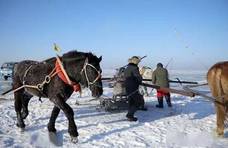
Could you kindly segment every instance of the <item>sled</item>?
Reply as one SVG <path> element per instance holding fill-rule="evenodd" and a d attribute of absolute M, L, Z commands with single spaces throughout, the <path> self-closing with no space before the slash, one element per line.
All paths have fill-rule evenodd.
<path fill-rule="evenodd" d="M 128 107 L 128 100 L 126 95 L 116 95 L 112 97 L 104 97 L 100 98 L 100 108 L 105 110 L 106 111 L 110 112 L 117 111 L 126 110 Z"/>
<path fill-rule="evenodd" d="M 117 69 L 117 71 L 113 78 L 112 79 L 108 78 L 101 79 L 106 80 L 110 80 L 113 82 L 108 84 L 112 89 L 113 87 L 113 96 L 105 96 L 100 99 L 100 108 L 104 109 L 106 111 L 115 111 L 126 110 L 128 107 L 128 96 L 127 98 L 124 82 L 124 72 L 125 68 L 123 67 L 119 68 L 121 69 Z"/>
<path fill-rule="evenodd" d="M 100 108 L 105 110 L 106 111 L 114 111 L 126 110 L 128 107 L 128 96 L 127 98 L 124 82 L 124 72 L 125 68 L 124 67 L 120 67 L 122 68 L 117 69 L 117 71 L 113 78 L 102 78 L 103 81 L 108 81 L 109 84 L 107 85 L 111 88 L 113 88 L 113 96 L 104 96 L 104 94 L 102 98 L 100 98 Z M 194 97 L 195 95 L 193 92 L 185 90 L 179 90 L 171 88 L 164 88 L 159 86 L 146 83 L 142 83 L 141 86 L 148 87 L 166 92 L 174 93 L 186 96 Z M 183 83 L 189 84 L 193 84 L 197 85 L 199 83 L 195 82 L 181 81 L 180 80 L 176 81 L 170 80 L 171 83 L 176 83 L 185 84 Z M 150 79 L 143 79 L 143 82 L 150 81 L 152 80 Z M 141 92 L 139 88 L 139 93 L 141 93 L 143 96 L 143 92 L 142 90 Z"/>

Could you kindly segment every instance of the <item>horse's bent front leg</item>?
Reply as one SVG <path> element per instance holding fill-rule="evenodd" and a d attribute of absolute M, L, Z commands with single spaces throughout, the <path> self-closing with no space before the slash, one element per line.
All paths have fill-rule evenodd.
<path fill-rule="evenodd" d="M 55 122 L 59 114 L 60 110 L 57 106 L 54 106 L 53 110 L 52 111 L 50 119 L 48 125 L 48 131 L 51 132 L 56 132 L 55 126 Z"/>
<path fill-rule="evenodd" d="M 15 102 L 14 102 L 16 114 L 17 116 L 17 123 L 16 125 L 21 128 L 24 128 L 25 126 L 21 113 L 22 105 L 23 91 L 21 90 L 19 91 L 14 93 Z"/>
<path fill-rule="evenodd" d="M 217 122 L 217 128 L 216 133 L 217 131 L 218 136 L 223 136 L 224 134 L 224 128 L 225 114 L 225 107 L 219 104 L 216 104 L 216 108 Z"/>
<path fill-rule="evenodd" d="M 53 102 L 55 102 L 55 106 L 56 104 L 64 113 L 68 120 L 68 132 L 72 138 L 72 142 L 76 142 L 75 143 L 77 142 L 77 138 L 79 134 L 78 135 L 77 127 L 74 120 L 74 114 L 73 110 L 64 100 L 64 98 L 58 97 L 60 98 L 56 98 L 58 99 Z"/>

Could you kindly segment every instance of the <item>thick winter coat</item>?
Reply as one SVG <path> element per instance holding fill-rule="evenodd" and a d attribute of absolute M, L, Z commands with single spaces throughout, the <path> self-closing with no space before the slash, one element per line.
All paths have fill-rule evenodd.
<path fill-rule="evenodd" d="M 167 69 L 166 69 L 162 67 L 157 67 L 153 73 L 152 76 L 152 83 L 159 86 L 164 87 L 169 87 L 169 78 Z"/>
<path fill-rule="evenodd" d="M 142 82 L 142 77 L 139 72 L 139 69 L 137 65 L 132 63 L 129 63 L 127 67 L 124 72 L 125 81 L 126 93 L 129 94 L 137 90 L 138 90 L 139 86 Z"/>

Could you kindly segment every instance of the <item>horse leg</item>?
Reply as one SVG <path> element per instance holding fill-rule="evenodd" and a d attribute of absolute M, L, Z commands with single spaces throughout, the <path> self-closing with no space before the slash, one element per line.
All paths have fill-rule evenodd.
<path fill-rule="evenodd" d="M 59 107 L 64 113 L 68 120 L 68 132 L 70 135 L 72 139 L 72 142 L 76 143 L 77 142 L 77 138 L 79 134 L 78 135 L 77 127 L 74 120 L 74 114 L 73 110 L 64 100 L 64 99 L 65 98 L 59 97 L 54 101 L 55 103 L 55 105 Z"/>
<path fill-rule="evenodd" d="M 23 92 L 24 94 L 23 90 L 20 90 L 14 93 L 15 102 L 14 102 L 16 114 L 17 116 L 17 123 L 16 125 L 21 128 L 24 128 L 25 126 L 21 113 L 22 107 Z"/>
<path fill-rule="evenodd" d="M 28 104 L 32 96 L 32 95 L 29 94 L 25 92 L 23 95 L 22 108 L 22 114 L 21 114 L 23 119 L 25 119 L 28 115 L 29 113 L 28 108 Z"/>
<path fill-rule="evenodd" d="M 60 111 L 60 109 L 56 106 L 55 105 L 52 111 L 50 119 L 48 125 L 48 131 L 51 132 L 56 132 L 55 126 L 55 122 L 57 118 Z"/>
<path fill-rule="evenodd" d="M 219 136 L 223 136 L 224 134 L 224 127 L 225 113 L 225 107 L 219 104 L 216 104 L 216 109 L 217 123 L 217 130 L 216 131 Z"/>

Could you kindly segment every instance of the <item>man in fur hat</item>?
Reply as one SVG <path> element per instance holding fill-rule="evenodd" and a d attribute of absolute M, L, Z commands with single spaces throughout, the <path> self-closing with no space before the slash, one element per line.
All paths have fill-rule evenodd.
<path fill-rule="evenodd" d="M 134 117 L 134 113 L 138 110 L 147 110 L 144 106 L 145 103 L 143 97 L 139 92 L 138 90 L 139 86 L 142 82 L 142 77 L 139 72 L 138 63 L 140 62 L 141 58 L 137 56 L 134 56 L 128 60 L 128 64 L 124 72 L 125 81 L 126 93 L 128 97 L 129 106 L 128 108 L 128 112 L 126 116 L 127 117 L 129 121 L 137 121 L 137 119 L 138 118 Z"/>

